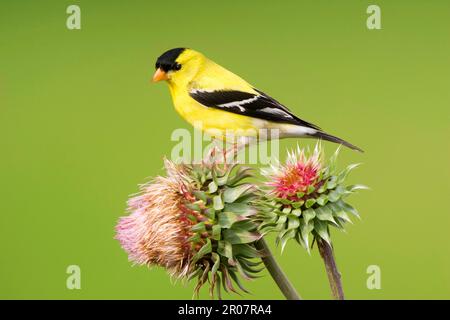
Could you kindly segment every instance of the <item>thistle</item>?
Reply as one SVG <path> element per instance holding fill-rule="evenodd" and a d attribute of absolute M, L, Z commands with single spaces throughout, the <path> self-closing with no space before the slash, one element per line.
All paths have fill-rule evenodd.
<path fill-rule="evenodd" d="M 353 164 L 341 171 L 337 170 L 336 163 L 339 147 L 325 166 L 322 149 L 318 143 L 312 152 L 299 148 L 294 152 L 289 153 L 286 164 L 276 164 L 261 172 L 269 181 L 265 184 L 269 189 L 265 199 L 259 202 L 261 206 L 259 231 L 263 234 L 273 231 L 277 232 L 277 243 L 281 243 L 282 251 L 289 239 L 294 239 L 309 252 L 312 245 L 316 241 L 327 268 L 333 293 L 336 298 L 343 298 L 342 287 L 333 254 L 331 245 L 330 226 L 344 231 L 346 223 L 351 222 L 350 216 L 359 217 L 358 211 L 346 202 L 346 197 L 358 190 L 367 188 L 361 185 L 354 185 L 346 186 L 345 181 L 349 173 L 359 165 Z M 309 242 L 312 235 L 313 241 Z"/>
<path fill-rule="evenodd" d="M 158 177 L 140 187 L 141 193 L 128 201 L 128 211 L 130 215 L 121 218 L 116 228 L 117 238 L 128 255 L 130 260 L 137 264 L 152 266 L 160 266 L 166 268 L 170 275 L 178 279 L 190 280 L 196 278 L 197 284 L 194 290 L 194 296 L 198 297 L 200 288 L 206 283 L 210 284 L 209 294 L 213 299 L 215 295 L 221 299 L 221 286 L 225 291 L 238 292 L 237 288 L 248 293 L 241 282 L 240 277 L 248 280 L 253 279 L 260 270 L 260 253 L 255 247 L 255 242 L 262 236 L 257 230 L 257 225 L 251 218 L 257 213 L 250 203 L 256 198 L 256 187 L 244 180 L 252 175 L 251 169 L 236 164 L 228 165 L 217 164 L 212 155 L 200 164 L 175 164 L 169 160 L 165 160 L 166 177 Z"/>

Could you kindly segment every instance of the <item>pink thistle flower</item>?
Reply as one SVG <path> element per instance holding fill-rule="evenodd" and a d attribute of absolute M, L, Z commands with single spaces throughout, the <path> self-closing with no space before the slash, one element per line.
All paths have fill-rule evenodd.
<path fill-rule="evenodd" d="M 153 181 L 139 186 L 142 193 L 128 200 L 128 211 L 131 215 L 120 218 L 116 230 L 116 238 L 129 256 L 129 260 L 136 264 L 157 265 L 166 268 L 171 275 L 180 276 L 186 275 L 191 257 L 190 245 L 188 238 L 193 234 L 189 231 L 193 224 L 186 218 L 187 211 L 181 209 L 185 200 L 184 194 L 187 194 L 185 183 L 183 179 L 184 175 L 182 168 L 166 160 L 165 165 L 168 174 L 167 177 L 157 177 Z"/>
<path fill-rule="evenodd" d="M 263 174 L 270 180 L 265 184 L 272 188 L 271 193 L 277 197 L 293 201 L 297 201 L 300 199 L 297 194 L 307 194 L 309 187 L 319 188 L 321 183 L 320 178 L 320 174 L 322 167 L 322 152 L 320 146 L 317 145 L 312 154 L 308 156 L 304 150 L 297 147 L 297 152 L 292 152 L 288 154 L 288 158 L 285 165 L 278 164 L 272 167 L 268 170 L 263 170 Z"/>

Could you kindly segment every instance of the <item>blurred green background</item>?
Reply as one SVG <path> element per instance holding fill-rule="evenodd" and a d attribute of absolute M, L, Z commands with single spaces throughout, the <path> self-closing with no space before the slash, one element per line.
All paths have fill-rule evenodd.
<path fill-rule="evenodd" d="M 352 162 L 365 163 L 351 175 L 351 182 L 365 183 L 373 189 L 353 196 L 350 202 L 360 210 L 363 219 L 350 226 L 347 234 L 333 232 L 333 239 L 347 297 L 351 299 L 450 299 L 450 214 L 449 197 L 450 79 L 450 3 L 446 1 L 244 1 L 211 2 L 207 1 L 0 1 L 0 298 L 59 298 L 190 299 L 193 285 L 172 284 L 163 269 L 131 266 L 114 236 L 114 227 L 119 216 L 124 214 L 126 200 L 147 177 L 162 173 L 162 157 L 171 153 L 170 135 L 175 128 L 191 128 L 174 112 L 166 84 L 150 85 L 156 57 L 169 48 L 183 46 L 197 49 L 287 105 L 298 115 L 365 149 L 364 155 L 344 149 L 339 160 L 342 166 Z M 305 299 L 328 299 L 330 295 L 322 262 L 316 250 L 310 255 L 291 242 L 281 256 L 276 248 L 278 260 Z M 248 285 L 254 295 L 243 296 L 250 299 L 281 299 L 282 295 L 265 272 L 262 278 Z M 368 30 L 366 8 L 374 2 L 382 9 L 382 30 Z M 66 267 L 73 264 L 81 266 L 81 290 L 66 290 Z M 67 30 L 66 9 L 71 3 L 81 6 L 81 30 Z M 368 265 L 381 266 L 381 290 L 367 290 Z M 296 145 L 296 140 L 283 141 L 281 150 Z M 326 152 L 331 153 L 336 147 L 326 142 Z M 301 140 L 301 146 L 314 142 Z"/>

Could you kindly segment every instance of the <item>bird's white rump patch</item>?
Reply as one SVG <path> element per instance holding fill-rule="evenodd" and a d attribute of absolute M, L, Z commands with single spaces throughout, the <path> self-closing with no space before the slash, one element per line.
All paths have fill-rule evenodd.
<path fill-rule="evenodd" d="M 283 125 L 277 124 L 279 125 L 280 133 L 280 138 L 297 137 L 303 137 L 312 135 L 318 132 L 318 130 L 311 128 L 308 127 L 289 124 L 281 124 Z"/>
<path fill-rule="evenodd" d="M 294 118 L 291 115 L 284 111 L 280 109 L 276 108 L 271 108 L 267 107 L 260 110 L 263 112 L 268 113 L 276 115 L 278 115 L 282 116 L 286 118 Z"/>

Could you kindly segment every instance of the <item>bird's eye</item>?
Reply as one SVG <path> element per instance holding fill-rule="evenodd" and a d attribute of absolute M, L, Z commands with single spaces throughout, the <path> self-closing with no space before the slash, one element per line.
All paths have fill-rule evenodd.
<path fill-rule="evenodd" d="M 177 70 L 176 71 L 180 70 L 182 66 L 180 64 L 176 63 L 173 67 L 173 70 Z"/>

